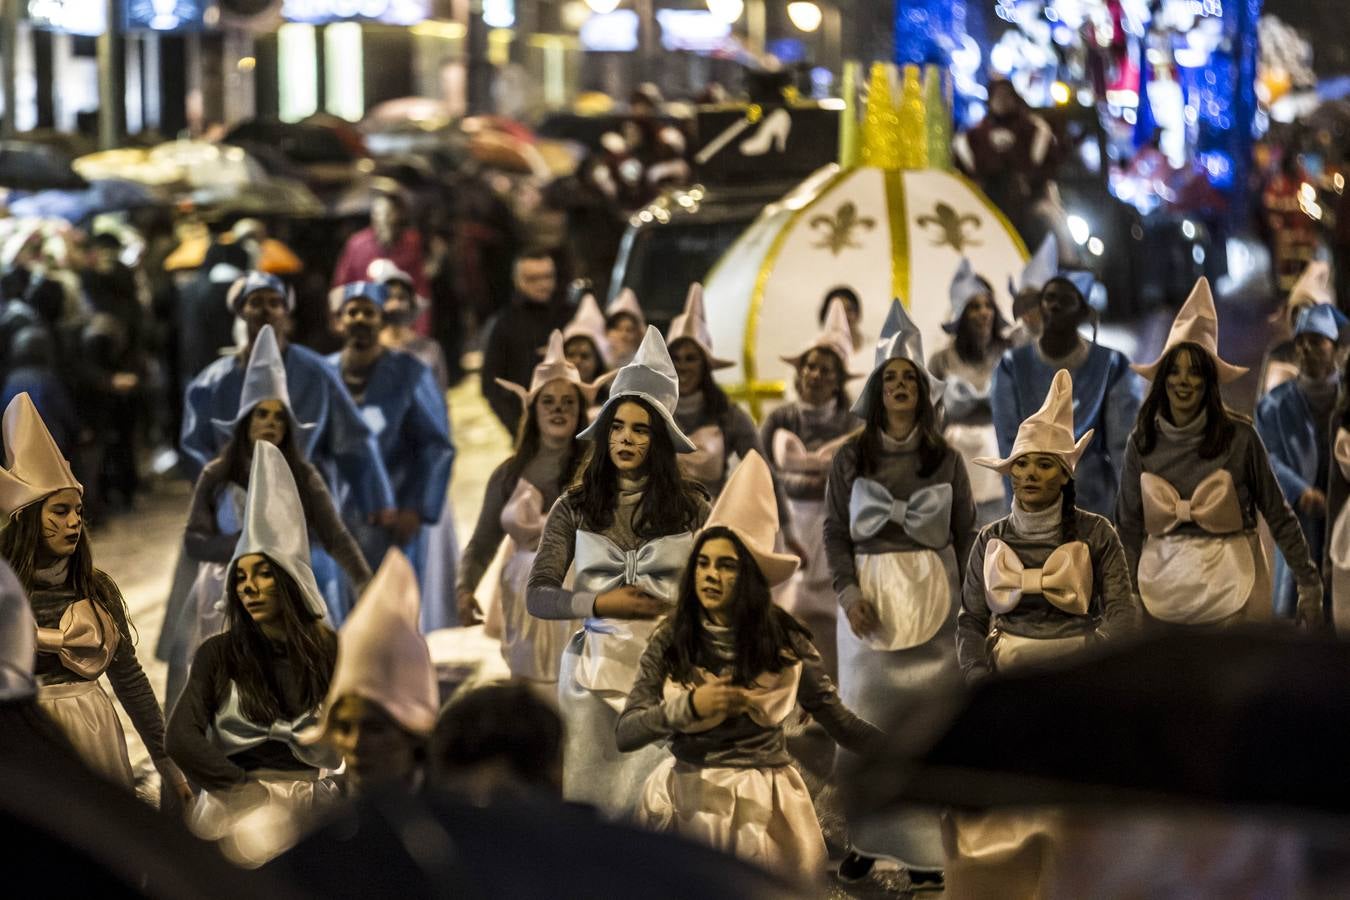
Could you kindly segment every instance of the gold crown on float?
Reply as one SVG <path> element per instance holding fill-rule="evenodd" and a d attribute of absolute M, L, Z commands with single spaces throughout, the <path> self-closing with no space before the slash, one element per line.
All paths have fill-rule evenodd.
<path fill-rule="evenodd" d="M 898 98 L 894 87 L 896 70 L 893 65 L 877 62 L 869 70 L 867 96 L 860 128 L 857 124 L 856 63 L 850 63 L 844 79 L 845 104 L 839 163 L 847 168 L 859 165 L 890 170 L 912 170 L 930 168 L 949 169 L 951 126 L 942 73 L 938 66 L 928 65 L 922 72 L 917 65 L 906 65 L 900 74 Z"/>

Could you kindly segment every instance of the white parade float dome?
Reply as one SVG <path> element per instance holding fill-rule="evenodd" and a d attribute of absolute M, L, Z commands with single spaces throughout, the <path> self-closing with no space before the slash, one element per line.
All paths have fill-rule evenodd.
<path fill-rule="evenodd" d="M 819 329 L 818 317 L 824 297 L 834 287 L 850 287 L 862 300 L 862 344 L 853 371 L 870 372 L 873 348 L 892 298 L 901 298 L 922 334 L 926 355 L 942 348 L 950 338 L 940 327 L 950 318 L 949 285 L 963 257 L 994 287 L 996 301 L 1006 320 L 1012 322 L 1008 283 L 1020 274 L 1028 256 L 1020 236 L 986 196 L 963 175 L 940 168 L 904 169 L 894 153 L 867 151 L 885 141 L 901 144 L 901 118 L 895 112 L 876 109 L 878 75 L 874 69 L 860 161 L 854 165 L 831 164 L 818 171 L 764 211 L 713 267 L 705 282 L 705 309 L 714 345 L 737 364 L 717 374 L 730 392 L 750 400 L 754 411 L 762 415 L 761 402 L 782 399 L 793 377 L 792 368 L 779 357 L 797 353 L 812 341 Z M 868 133 L 881 128 L 897 129 L 891 135 Z"/>

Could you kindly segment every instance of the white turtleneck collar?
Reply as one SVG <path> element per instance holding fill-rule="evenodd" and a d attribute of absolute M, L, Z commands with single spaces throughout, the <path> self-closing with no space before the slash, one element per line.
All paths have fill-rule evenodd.
<path fill-rule="evenodd" d="M 1030 540 L 1057 539 L 1061 532 L 1062 516 L 1062 502 L 1056 502 L 1039 511 L 1028 510 L 1015 498 L 1012 504 L 1010 518 L 1012 527 L 1019 536 Z"/>

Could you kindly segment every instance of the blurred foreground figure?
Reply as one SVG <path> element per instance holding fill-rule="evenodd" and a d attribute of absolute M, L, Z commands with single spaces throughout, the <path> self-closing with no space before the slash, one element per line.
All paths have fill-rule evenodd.
<path fill-rule="evenodd" d="M 1080 661 L 1077 665 L 984 681 L 972 695 L 932 699 L 923 709 L 898 710 L 908 727 L 891 731 L 891 746 L 849 777 L 846 790 L 854 816 L 884 812 L 896 803 L 928 803 L 949 808 L 944 835 L 948 897 L 1161 898 L 1345 896 L 1350 852 L 1350 783 L 1341 764 L 1350 745 L 1350 645 L 1233 629 L 1179 634 Z"/>

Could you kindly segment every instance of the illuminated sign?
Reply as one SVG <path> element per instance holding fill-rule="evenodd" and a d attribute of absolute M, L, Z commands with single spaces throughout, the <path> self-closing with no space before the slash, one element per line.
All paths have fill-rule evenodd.
<path fill-rule="evenodd" d="M 731 25 L 707 11 L 663 9 L 656 12 L 656 17 L 660 26 L 662 46 L 669 51 L 712 52 L 722 48 L 731 34 Z"/>
<path fill-rule="evenodd" d="M 591 15 L 582 25 L 579 31 L 579 39 L 583 48 L 590 51 L 605 52 L 632 52 L 638 48 L 639 38 L 638 34 L 640 21 L 637 13 L 632 10 L 617 10 L 606 14 Z"/>
<path fill-rule="evenodd" d="M 29 0 L 27 8 L 28 20 L 32 27 L 84 36 L 97 36 L 103 34 L 107 27 L 106 6 L 105 0 Z"/>
<path fill-rule="evenodd" d="M 321 24 L 351 20 L 367 20 L 393 25 L 410 26 L 424 21 L 430 14 L 430 0 L 283 0 L 282 16 L 285 21 L 312 24 Z"/>
<path fill-rule="evenodd" d="M 206 0 L 126 0 L 123 6 L 124 16 L 124 30 L 129 31 L 151 31 L 170 32 L 203 29 Z"/>

